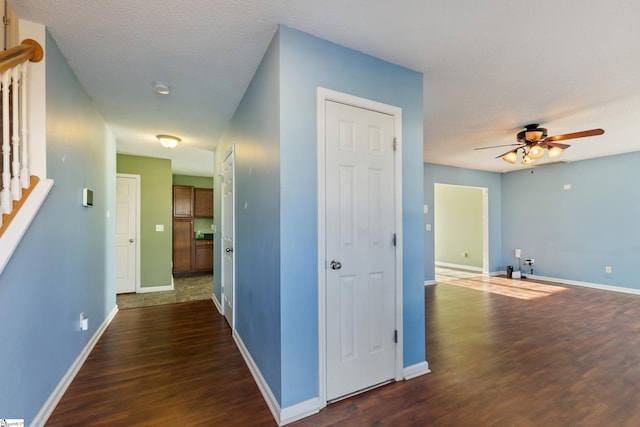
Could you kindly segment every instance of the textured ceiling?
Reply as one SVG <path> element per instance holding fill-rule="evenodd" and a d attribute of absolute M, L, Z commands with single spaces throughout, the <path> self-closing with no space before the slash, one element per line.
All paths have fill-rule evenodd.
<path fill-rule="evenodd" d="M 9 0 L 20 17 L 46 25 L 77 76 L 116 135 L 118 152 L 173 158 L 178 172 L 203 174 L 211 169 L 211 153 L 230 120 L 279 23 L 424 73 L 424 160 L 429 162 L 498 172 L 521 168 L 493 158 L 507 149 L 473 151 L 475 147 L 515 143 L 515 133 L 526 123 L 543 123 L 551 135 L 602 127 L 607 132 L 602 136 L 575 140 L 559 160 L 569 161 L 639 150 L 640 120 L 640 2 L 629 0 L 483 0 L 405 0 L 401 1 L 341 0 L 180 0 L 101 0 Z M 184 143 L 171 151 L 159 148 L 154 136 L 162 132 L 182 137 Z M 152 92 L 152 81 L 167 81 L 173 90 L 169 97 Z"/>

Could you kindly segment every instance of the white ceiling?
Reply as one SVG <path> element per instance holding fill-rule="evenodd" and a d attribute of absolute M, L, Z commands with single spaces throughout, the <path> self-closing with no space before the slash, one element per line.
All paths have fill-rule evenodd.
<path fill-rule="evenodd" d="M 159 157 L 175 156 L 175 169 L 180 173 L 204 174 L 211 169 L 212 151 L 232 116 L 279 23 L 424 73 L 424 160 L 428 162 L 498 172 L 521 168 L 494 158 L 508 149 L 472 150 L 482 146 L 515 143 L 515 133 L 528 123 L 543 123 L 551 136 L 595 128 L 605 128 L 605 135 L 569 141 L 572 145 L 558 160 L 570 161 L 640 150 L 640 19 L 639 0 L 399 0 L 182 0 L 100 0 L 9 0 L 20 17 L 46 25 L 79 79 L 118 138 L 118 152 Z M 183 142 L 176 150 L 159 149 L 154 136 L 162 132 L 182 137 Z M 167 81 L 173 90 L 169 97 L 152 92 L 152 81 Z"/>

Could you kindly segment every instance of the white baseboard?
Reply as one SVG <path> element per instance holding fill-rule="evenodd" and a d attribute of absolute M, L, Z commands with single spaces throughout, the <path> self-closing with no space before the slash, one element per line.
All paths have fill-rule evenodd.
<path fill-rule="evenodd" d="M 52 413 L 62 397 L 82 366 L 100 338 L 117 313 L 118 309 L 117 304 L 111 312 L 96 331 L 65 374 L 47 400 L 30 425 L 30 427 L 37 427 L 44 426 L 46 422 Z"/>
<path fill-rule="evenodd" d="M 431 372 L 428 365 L 428 361 L 424 361 L 417 364 L 407 367 L 403 369 L 403 376 L 405 380 L 409 380 L 417 377 Z"/>
<path fill-rule="evenodd" d="M 161 286 L 147 287 L 140 287 L 137 291 L 137 293 L 149 293 L 154 292 L 169 291 L 173 291 L 174 289 L 173 283 L 170 285 Z"/>
<path fill-rule="evenodd" d="M 252 358 L 249 352 L 238 333 L 234 330 L 232 335 L 234 340 L 248 367 L 256 383 L 276 421 L 277 421 L 280 426 L 280 414 L 281 410 L 277 401 L 266 381 Z"/>
<path fill-rule="evenodd" d="M 316 397 L 300 403 L 281 409 L 279 425 L 283 426 L 311 415 L 318 413 L 321 407 L 319 398 Z"/>
<path fill-rule="evenodd" d="M 436 267 L 455 268 L 453 269 L 463 270 L 482 273 L 483 272 L 483 268 L 481 267 L 477 267 L 473 266 L 456 264 L 436 261 L 435 264 Z"/>
<path fill-rule="evenodd" d="M 435 285 L 437 284 L 436 280 L 425 280 L 424 282 L 424 286 L 428 286 Z"/>
<path fill-rule="evenodd" d="M 608 285 L 586 282 L 542 276 L 526 274 L 526 272 L 523 274 L 528 278 L 536 280 L 547 281 L 562 284 L 578 286 L 610 291 L 631 294 L 640 295 L 640 289 L 630 288 L 625 287 Z"/>
<path fill-rule="evenodd" d="M 212 294 L 212 298 L 211 298 L 216 308 L 221 315 L 223 314 L 222 312 L 222 308 L 220 303 L 217 299 L 216 295 L 214 294 Z"/>
<path fill-rule="evenodd" d="M 280 427 L 305 417 L 319 412 L 320 408 L 319 398 L 313 398 L 295 405 L 281 409 L 279 404 L 243 342 L 238 333 L 234 329 L 233 336 L 234 340 L 248 367 L 274 418 Z"/>

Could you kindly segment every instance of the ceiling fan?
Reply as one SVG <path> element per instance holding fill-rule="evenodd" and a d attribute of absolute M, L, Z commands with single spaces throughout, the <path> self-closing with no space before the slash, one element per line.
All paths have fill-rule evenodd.
<path fill-rule="evenodd" d="M 524 130 L 518 132 L 516 136 L 518 143 L 476 148 L 475 150 L 479 150 L 486 149 L 509 146 L 517 146 L 507 152 L 496 157 L 501 158 L 508 163 L 515 164 L 518 157 L 518 151 L 522 150 L 522 158 L 521 163 L 524 165 L 531 165 L 546 154 L 552 159 L 557 157 L 567 148 L 571 146 L 568 144 L 558 143 L 557 141 L 600 135 L 604 133 L 603 129 L 595 129 L 571 133 L 552 136 L 548 137 L 546 128 L 539 127 L 539 124 L 530 124 L 525 126 Z"/>

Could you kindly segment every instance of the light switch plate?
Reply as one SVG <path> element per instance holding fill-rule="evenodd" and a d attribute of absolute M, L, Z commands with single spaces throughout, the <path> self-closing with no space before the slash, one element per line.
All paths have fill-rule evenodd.
<path fill-rule="evenodd" d="M 157 232 L 161 232 L 164 231 L 164 225 L 162 224 L 156 224 L 155 229 Z"/>

